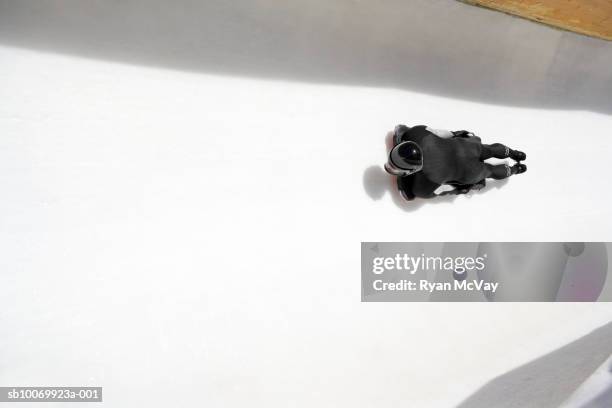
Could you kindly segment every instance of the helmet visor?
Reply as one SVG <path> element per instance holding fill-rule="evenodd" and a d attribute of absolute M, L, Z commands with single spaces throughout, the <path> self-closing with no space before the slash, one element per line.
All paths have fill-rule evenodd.
<path fill-rule="evenodd" d="M 401 175 L 408 175 L 416 172 L 422 169 L 423 165 L 423 158 L 421 149 L 419 145 L 413 142 L 407 141 L 399 144 L 392 149 L 389 155 L 389 161 L 387 166 L 385 166 L 392 174 Z"/>

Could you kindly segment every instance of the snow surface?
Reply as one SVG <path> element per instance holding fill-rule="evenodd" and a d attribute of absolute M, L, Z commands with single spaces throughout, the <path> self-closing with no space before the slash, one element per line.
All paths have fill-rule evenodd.
<path fill-rule="evenodd" d="M 608 140 L 612 119 L 605 109 L 551 107 L 545 108 L 414 91 L 410 87 L 376 86 L 215 74 L 86 58 L 8 45 L 0 46 L 0 361 L 0 385 L 103 385 L 105 405 L 116 407 L 152 406 L 380 407 L 457 405 L 493 378 L 564 345 L 612 320 L 612 305 L 606 303 L 410 304 L 360 303 L 360 241 L 611 241 L 612 198 L 607 177 L 612 149 Z M 392 181 L 383 171 L 386 134 L 398 123 L 427 124 L 437 128 L 472 130 L 488 142 L 502 142 L 528 152 L 528 173 L 469 196 L 403 205 L 391 196 Z"/>

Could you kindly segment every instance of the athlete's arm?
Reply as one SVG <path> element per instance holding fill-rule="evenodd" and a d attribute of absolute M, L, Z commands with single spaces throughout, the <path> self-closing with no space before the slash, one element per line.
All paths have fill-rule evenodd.
<path fill-rule="evenodd" d="M 460 130 L 456 131 L 452 131 L 453 137 L 459 137 L 466 138 L 475 136 L 473 132 L 470 132 L 466 130 Z"/>
<path fill-rule="evenodd" d="M 454 133 L 450 131 L 441 129 L 435 129 L 428 127 L 425 129 L 439 137 L 446 139 L 454 137 Z"/>

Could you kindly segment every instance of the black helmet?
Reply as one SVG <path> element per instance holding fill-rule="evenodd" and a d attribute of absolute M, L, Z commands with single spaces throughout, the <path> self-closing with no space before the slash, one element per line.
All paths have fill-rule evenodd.
<path fill-rule="evenodd" d="M 399 144 L 392 149 L 389 155 L 389 159 L 387 164 L 385 164 L 385 169 L 390 173 L 397 176 L 406 176 L 417 172 L 421 170 L 423 166 L 423 158 L 422 151 L 419 145 L 411 141 L 407 141 Z"/>

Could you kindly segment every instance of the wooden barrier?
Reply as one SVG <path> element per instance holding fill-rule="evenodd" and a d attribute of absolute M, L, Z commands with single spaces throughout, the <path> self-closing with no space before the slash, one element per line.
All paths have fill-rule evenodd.
<path fill-rule="evenodd" d="M 493 9 L 571 31 L 612 41 L 612 0 L 462 0 L 467 3 Z"/>

